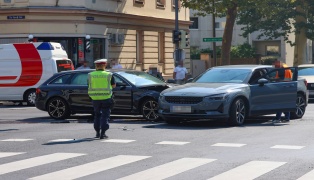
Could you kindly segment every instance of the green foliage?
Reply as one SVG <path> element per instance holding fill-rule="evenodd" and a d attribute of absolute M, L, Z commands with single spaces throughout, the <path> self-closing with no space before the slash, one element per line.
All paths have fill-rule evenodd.
<path fill-rule="evenodd" d="M 275 61 L 279 58 L 276 56 L 264 56 L 263 58 L 262 56 L 261 63 L 261 64 L 266 65 L 273 65 L 274 61 Z"/>
<path fill-rule="evenodd" d="M 231 58 L 253 58 L 256 53 L 256 49 L 249 44 L 248 43 L 244 43 L 244 44 L 236 46 L 231 47 L 231 53 L 230 51 Z"/>

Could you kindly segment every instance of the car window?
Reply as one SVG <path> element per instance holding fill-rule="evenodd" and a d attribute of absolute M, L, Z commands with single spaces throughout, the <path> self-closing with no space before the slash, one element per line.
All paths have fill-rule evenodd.
<path fill-rule="evenodd" d="M 251 70 L 249 69 L 228 69 L 218 68 L 215 68 L 211 69 L 195 79 L 194 82 L 201 83 L 243 83 L 246 78 L 251 74 Z"/>
<path fill-rule="evenodd" d="M 87 85 L 88 83 L 88 74 L 86 73 L 79 73 L 75 75 L 71 80 L 70 84 L 73 85 Z"/>
<path fill-rule="evenodd" d="M 71 75 L 69 74 L 61 76 L 60 76 L 55 79 L 48 84 L 66 84 L 67 83 L 69 78 L 70 78 Z"/>
<path fill-rule="evenodd" d="M 263 77 L 263 76 L 266 72 L 266 70 L 264 69 L 258 69 L 253 72 L 251 77 L 249 81 L 249 84 L 256 84 L 259 79 Z"/>
<path fill-rule="evenodd" d="M 125 83 L 125 81 L 123 81 L 120 77 L 114 76 L 115 82 L 118 83 Z"/>
<path fill-rule="evenodd" d="M 314 74 L 314 67 L 299 67 L 298 70 L 298 75 L 301 76 L 313 76 Z"/>
<path fill-rule="evenodd" d="M 156 84 L 166 84 L 163 81 L 155 77 L 144 72 L 132 71 L 127 71 L 125 72 L 117 72 L 119 75 L 126 79 L 133 84 L 137 86 L 155 85 Z"/>
<path fill-rule="evenodd" d="M 294 80 L 292 79 L 294 74 L 295 69 L 293 68 L 277 68 L 272 70 L 263 76 L 263 78 L 267 79 L 270 82 L 288 82 Z"/>

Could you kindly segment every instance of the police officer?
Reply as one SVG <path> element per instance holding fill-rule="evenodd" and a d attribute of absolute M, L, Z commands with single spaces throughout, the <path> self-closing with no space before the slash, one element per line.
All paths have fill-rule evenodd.
<path fill-rule="evenodd" d="M 116 87 L 114 78 L 110 72 L 105 71 L 107 64 L 107 59 L 102 59 L 94 61 L 96 70 L 88 74 L 88 95 L 91 97 L 94 109 L 94 128 L 96 132 L 96 137 L 101 139 L 108 138 L 105 133 L 109 128 L 110 113 L 111 112 L 110 108 L 113 102 L 112 95 L 112 88 Z"/>

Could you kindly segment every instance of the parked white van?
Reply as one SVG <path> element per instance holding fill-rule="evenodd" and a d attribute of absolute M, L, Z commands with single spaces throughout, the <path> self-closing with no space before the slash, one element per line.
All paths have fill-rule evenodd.
<path fill-rule="evenodd" d="M 68 57 L 66 52 L 61 44 L 49 42 L 35 42 L 33 43 L 0 44 L 0 101 L 27 102 L 28 105 L 34 105 L 36 93 L 35 94 L 36 88 L 55 73 L 62 71 L 73 70 L 74 68 L 72 61 Z"/>

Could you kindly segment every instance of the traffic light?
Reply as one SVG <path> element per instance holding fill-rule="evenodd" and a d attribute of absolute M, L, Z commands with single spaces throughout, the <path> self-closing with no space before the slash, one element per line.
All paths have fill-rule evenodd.
<path fill-rule="evenodd" d="M 180 49 L 184 49 L 189 46 L 189 36 L 188 32 L 187 32 L 184 30 L 180 30 L 181 34 L 181 40 L 179 45 Z"/>
<path fill-rule="evenodd" d="M 181 32 L 176 30 L 173 30 L 173 42 L 174 44 L 180 42 L 181 40 Z"/>

